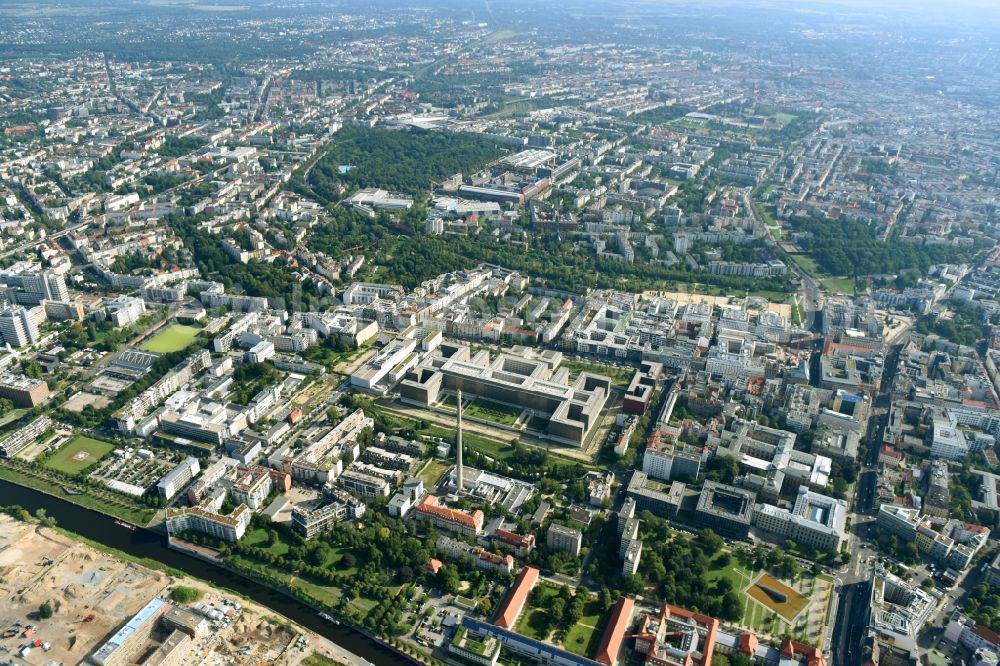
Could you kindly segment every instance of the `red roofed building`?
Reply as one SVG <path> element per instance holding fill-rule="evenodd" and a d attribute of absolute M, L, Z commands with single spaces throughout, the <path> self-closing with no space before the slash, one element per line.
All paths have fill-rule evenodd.
<path fill-rule="evenodd" d="M 758 648 L 759 642 L 755 634 L 748 632 L 743 632 L 739 637 L 739 641 L 738 648 L 740 653 L 750 657 L 753 657 Z"/>
<path fill-rule="evenodd" d="M 539 570 L 533 567 L 525 567 L 520 572 L 496 614 L 495 625 L 504 629 L 513 630 L 524 608 L 529 596 L 539 577 Z"/>
<path fill-rule="evenodd" d="M 443 564 L 440 560 L 432 558 L 428 561 L 427 565 L 427 569 L 433 574 L 437 574 L 442 566 Z"/>
<path fill-rule="evenodd" d="M 965 642 L 974 650 L 984 646 L 995 651 L 1000 649 L 1000 635 L 983 625 L 976 625 L 970 629 L 970 633 L 976 638 L 969 637 Z"/>
<path fill-rule="evenodd" d="M 779 650 L 784 657 L 801 660 L 805 662 L 808 666 L 826 666 L 827 662 L 819 648 L 789 639 L 785 639 L 781 644 Z"/>
<path fill-rule="evenodd" d="M 609 666 L 616 666 L 623 641 L 630 624 L 634 608 L 634 601 L 627 597 L 621 597 L 615 605 L 613 609 L 596 656 L 596 661 Z"/>
<path fill-rule="evenodd" d="M 710 666 L 715 647 L 716 637 L 719 630 L 719 621 L 711 617 L 666 604 L 658 616 L 646 615 L 636 637 L 635 650 L 646 655 L 644 663 L 650 666 Z"/>
<path fill-rule="evenodd" d="M 502 529 L 497 529 L 493 535 L 493 539 L 498 543 L 512 547 L 518 555 L 524 555 L 530 552 L 535 546 L 535 536 L 530 534 L 524 535 Z"/>
<path fill-rule="evenodd" d="M 439 528 L 453 532 L 457 532 L 473 536 L 479 535 L 483 528 L 484 515 L 482 511 L 476 510 L 468 513 L 448 508 L 440 504 L 440 500 L 437 496 L 428 494 L 413 510 L 419 518 L 427 518 Z"/>

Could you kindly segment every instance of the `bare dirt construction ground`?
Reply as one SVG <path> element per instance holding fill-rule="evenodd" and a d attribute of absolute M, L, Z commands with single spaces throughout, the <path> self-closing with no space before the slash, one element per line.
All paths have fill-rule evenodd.
<path fill-rule="evenodd" d="M 168 577 L 153 571 L 123 564 L 52 530 L 21 522 L 7 516 L 0 516 L 0 630 L 19 629 L 16 636 L 0 640 L 0 652 L 16 653 L 20 646 L 29 642 L 23 635 L 24 627 L 16 627 L 15 623 L 38 625 L 30 639 L 37 639 L 51 644 L 50 652 L 35 650 L 27 657 L 26 662 L 42 664 L 52 661 L 75 664 L 168 585 Z M 54 613 L 48 620 L 33 616 L 44 602 L 50 602 Z M 92 613 L 93 620 L 84 621 Z"/>
<path fill-rule="evenodd" d="M 113 557 L 55 531 L 0 514 L 0 634 L 16 632 L 8 638 L 0 638 L 0 662 L 7 662 L 35 639 L 51 644 L 48 652 L 36 648 L 19 663 L 43 665 L 48 663 L 79 664 L 154 597 L 169 598 L 170 589 L 179 584 L 205 592 L 199 604 L 222 611 L 230 617 L 210 624 L 207 633 L 197 638 L 183 664 L 211 666 L 297 666 L 314 652 L 328 657 L 338 664 L 367 665 L 366 661 L 261 606 L 218 590 L 196 579 L 180 579 Z M 40 618 L 39 607 L 47 601 L 54 611 L 50 618 Z M 28 625 L 36 626 L 29 638 L 23 635 Z"/>

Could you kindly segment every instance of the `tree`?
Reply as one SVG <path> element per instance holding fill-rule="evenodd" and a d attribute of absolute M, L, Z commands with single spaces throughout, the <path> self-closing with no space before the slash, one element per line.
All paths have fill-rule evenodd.
<path fill-rule="evenodd" d="M 39 607 L 38 611 L 40 618 L 47 619 L 52 617 L 54 611 L 52 605 L 49 601 L 44 601 Z"/>
<path fill-rule="evenodd" d="M 709 552 L 719 552 L 724 546 L 724 540 L 710 528 L 705 528 L 700 531 L 698 539 L 699 543 Z"/>
<path fill-rule="evenodd" d="M 601 588 L 599 595 L 599 602 L 602 609 L 606 612 L 611 609 L 614 603 L 611 593 L 607 586 Z"/>
<path fill-rule="evenodd" d="M 203 591 L 191 587 L 179 585 L 171 590 L 170 596 L 173 601 L 180 603 L 188 604 L 193 603 L 201 599 L 203 595 Z"/>

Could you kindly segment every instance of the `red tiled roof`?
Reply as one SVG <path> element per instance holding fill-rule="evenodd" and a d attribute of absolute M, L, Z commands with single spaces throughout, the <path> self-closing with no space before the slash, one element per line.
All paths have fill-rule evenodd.
<path fill-rule="evenodd" d="M 470 513 L 460 511 L 447 508 L 438 504 L 439 498 L 433 495 L 427 495 L 421 503 L 414 508 L 419 512 L 430 514 L 437 516 L 448 521 L 462 524 L 472 528 L 478 531 L 482 527 L 484 514 L 478 509 Z"/>
<path fill-rule="evenodd" d="M 702 658 L 700 664 L 704 666 L 710 666 L 714 651 L 716 637 L 720 624 L 718 620 L 709 616 L 691 611 L 668 604 L 664 606 L 664 617 L 675 616 L 692 619 L 696 622 L 704 627 L 706 631 L 701 652 L 702 652 Z"/>
<path fill-rule="evenodd" d="M 739 636 L 739 651 L 744 654 L 751 655 L 755 654 L 758 646 L 758 639 L 753 633 L 745 632 Z"/>
<path fill-rule="evenodd" d="M 497 529 L 494 533 L 494 538 L 499 541 L 513 545 L 519 548 L 532 548 L 535 540 L 533 535 L 523 535 L 510 531 L 502 529 Z"/>
<path fill-rule="evenodd" d="M 615 666 L 626 631 L 630 622 L 634 606 L 634 601 L 627 597 L 621 597 L 616 603 L 613 609 L 596 656 L 596 661 L 609 666 Z"/>
<path fill-rule="evenodd" d="M 976 625 L 971 630 L 974 634 L 996 646 L 1000 646 L 1000 635 L 988 628 L 982 625 Z"/>
<path fill-rule="evenodd" d="M 539 570 L 533 567 L 524 567 L 520 572 L 498 611 L 494 625 L 506 629 L 512 629 L 526 602 L 530 593 L 539 577 Z"/>

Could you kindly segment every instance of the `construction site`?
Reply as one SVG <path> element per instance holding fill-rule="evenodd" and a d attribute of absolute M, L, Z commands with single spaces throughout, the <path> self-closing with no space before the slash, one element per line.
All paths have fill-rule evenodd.
<path fill-rule="evenodd" d="M 46 666 L 78 664 L 236 664 L 250 666 L 277 664 L 296 666 L 315 652 L 331 658 L 336 663 L 349 663 L 350 657 L 330 642 L 249 601 L 223 596 L 201 581 L 181 579 L 108 555 L 52 529 L 0 514 L 0 662 Z M 181 584 L 192 599 L 188 604 L 171 601 L 172 593 Z"/>

